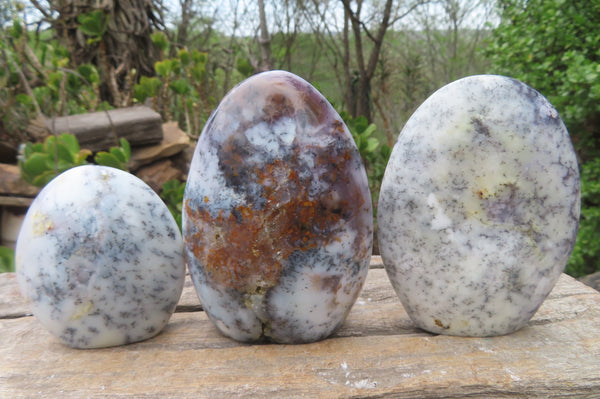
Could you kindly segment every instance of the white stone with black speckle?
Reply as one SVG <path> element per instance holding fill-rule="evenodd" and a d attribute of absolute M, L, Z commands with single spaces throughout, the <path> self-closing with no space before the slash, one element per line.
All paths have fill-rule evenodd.
<path fill-rule="evenodd" d="M 542 95 L 522 82 L 502 76 L 480 75 L 458 80 L 438 90 L 419 107 L 403 129 L 393 150 L 382 184 L 378 209 L 378 235 L 380 251 L 391 282 L 406 310 L 417 326 L 430 332 L 466 336 L 492 336 L 510 333 L 526 325 L 556 283 L 568 260 L 576 238 L 580 208 L 580 183 L 576 157 L 566 129 L 557 112 Z"/>
<path fill-rule="evenodd" d="M 16 252 L 16 264 L 18 280 L 23 294 L 30 303 L 33 313 L 42 325 L 66 345 L 77 348 L 93 348 L 113 346 L 141 341 L 157 334 L 165 327 L 181 295 L 185 274 L 182 237 L 177 225 L 166 206 L 152 189 L 135 176 L 117 169 L 93 165 L 87 165 L 70 169 L 57 177 L 44 187 L 29 208 L 18 237 Z"/>

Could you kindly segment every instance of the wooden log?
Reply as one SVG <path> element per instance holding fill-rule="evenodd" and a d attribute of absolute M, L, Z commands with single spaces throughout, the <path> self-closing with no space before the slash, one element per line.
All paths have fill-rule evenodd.
<path fill-rule="evenodd" d="M 118 144 L 115 136 L 115 132 L 118 137 L 127 139 L 132 147 L 159 143 L 163 137 L 162 124 L 160 114 L 145 106 L 130 107 L 91 113 L 52 118 L 46 118 L 44 122 L 49 133 L 53 132 L 57 134 L 66 133 L 72 133 L 78 138 L 81 148 L 86 148 L 94 152 L 105 150 Z"/>
<path fill-rule="evenodd" d="M 0 328 L 4 336 L 0 346 L 0 397 L 21 398 L 29 397 L 94 398 L 121 397 L 233 398 L 312 397 L 410 398 L 431 397 L 442 398 L 479 397 L 492 398 L 571 397 L 598 397 L 600 384 L 600 293 L 564 275 L 527 327 L 507 336 L 484 338 L 454 337 L 430 334 L 415 328 L 400 304 L 382 268 L 371 268 L 363 290 L 342 328 L 332 337 L 317 343 L 302 345 L 252 345 L 239 343 L 219 334 L 202 310 L 188 278 L 179 307 L 165 330 L 157 336 L 144 342 L 118 347 L 94 350 L 75 350 L 60 344 L 29 315 L 22 299 L 15 295 L 16 283 L 12 276 L 0 279 L 0 299 L 9 292 L 0 310 Z M 382 264 L 375 257 L 372 265 Z"/>

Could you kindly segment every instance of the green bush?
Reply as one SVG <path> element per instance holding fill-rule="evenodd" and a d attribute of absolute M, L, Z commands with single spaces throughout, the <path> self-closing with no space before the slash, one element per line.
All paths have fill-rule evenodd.
<path fill-rule="evenodd" d="M 33 143 L 29 142 L 22 146 L 19 158 L 19 163 L 21 174 L 25 181 L 36 186 L 41 187 L 45 185 L 52 179 L 59 174 L 73 167 L 81 165 L 87 164 L 86 158 L 92 154 L 89 150 L 81 150 L 78 142 L 75 136 L 70 134 L 62 134 L 58 136 L 48 136 L 44 143 Z"/>
<path fill-rule="evenodd" d="M 15 272 L 15 267 L 14 250 L 8 247 L 0 246 L 0 273 L 9 272 Z"/>
<path fill-rule="evenodd" d="M 366 169 L 375 213 L 382 180 L 392 149 L 385 144 L 381 144 L 378 139 L 372 136 L 376 129 L 376 124 L 369 124 L 367 118 L 363 116 L 352 118 L 347 112 L 341 111 L 340 115 L 349 129 L 356 143 Z"/>
<path fill-rule="evenodd" d="M 162 189 L 160 196 L 163 200 L 167 206 L 169 210 L 175 219 L 181 231 L 182 225 L 182 212 L 183 200 L 185 188 L 185 182 L 174 179 L 168 181 L 163 184 Z"/>
<path fill-rule="evenodd" d="M 194 138 L 198 137 L 214 103 L 207 95 L 207 54 L 196 50 L 188 50 L 184 48 L 178 50 L 175 57 L 162 59 L 153 65 L 157 76 L 151 78 L 141 77 L 139 82 L 133 86 L 133 94 L 136 102 L 143 103 L 151 99 L 153 108 L 160 113 L 165 121 L 173 120 L 178 122 L 180 127 L 190 136 Z M 158 32 L 151 36 L 154 43 L 164 54 L 169 47 L 169 43 L 164 33 Z"/>
<path fill-rule="evenodd" d="M 98 165 L 108 166 L 120 169 L 128 172 L 128 163 L 130 159 L 131 155 L 131 151 L 129 142 L 126 139 L 122 138 L 120 140 L 121 147 L 111 147 L 108 153 L 103 151 L 99 152 L 95 155 L 94 160 Z"/>
<path fill-rule="evenodd" d="M 565 270 L 566 273 L 574 277 L 578 277 L 598 271 L 600 271 L 600 163 L 600 157 L 582 165 L 581 170 L 582 206 L 579 230 L 575 247 Z"/>
<path fill-rule="evenodd" d="M 81 149 L 76 137 L 71 134 L 64 133 L 60 135 L 47 137 L 44 143 L 26 143 L 21 148 L 19 156 L 19 164 L 21 175 L 25 181 L 38 187 L 42 187 L 59 174 L 73 167 L 88 164 L 87 158 L 93 154 L 88 149 Z M 120 138 L 121 147 L 111 147 L 109 152 L 98 152 L 93 159 L 99 165 L 114 167 L 127 171 L 127 165 L 131 155 L 130 146 L 126 139 Z"/>
<path fill-rule="evenodd" d="M 492 64 L 489 72 L 510 76 L 523 81 L 541 92 L 556 107 L 572 135 L 575 146 L 581 158 L 586 161 L 600 156 L 599 126 L 600 114 L 600 32 L 598 25 L 600 19 L 600 2 L 585 0 L 499 0 L 498 5 L 501 12 L 501 22 L 492 34 L 484 53 Z"/>

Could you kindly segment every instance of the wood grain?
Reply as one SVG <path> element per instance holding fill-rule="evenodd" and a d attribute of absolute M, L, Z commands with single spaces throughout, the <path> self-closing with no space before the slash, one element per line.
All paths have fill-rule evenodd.
<path fill-rule="evenodd" d="M 159 143 L 163 138 L 162 124 L 160 115 L 149 107 L 141 106 L 130 107 L 98 112 L 45 119 L 45 126 L 49 132 L 74 134 L 77 138 L 81 147 L 95 152 L 105 150 L 118 144 L 115 138 L 115 132 L 118 137 L 127 139 L 132 147 L 135 146 Z"/>
<path fill-rule="evenodd" d="M 497 398 L 520 397 L 598 397 L 600 390 L 600 293 L 564 275 L 528 326 L 511 335 L 489 338 L 463 338 L 430 334 L 415 328 L 396 297 L 378 258 L 374 257 L 364 289 L 343 326 L 333 337 L 317 343 L 302 345 L 254 345 L 242 344 L 220 335 L 206 317 L 188 278 L 179 306 L 165 330 L 156 337 L 137 344 L 97 350 L 77 350 L 61 345 L 38 324 L 19 295 L 14 274 L 0 275 L 0 327 L 3 339 L 0 349 L 0 397 L 13 398 L 45 397 L 78 398 L 140 397 L 148 398 L 313 397 L 336 398 L 406 398 L 425 397 L 448 398 L 473 397 Z"/>

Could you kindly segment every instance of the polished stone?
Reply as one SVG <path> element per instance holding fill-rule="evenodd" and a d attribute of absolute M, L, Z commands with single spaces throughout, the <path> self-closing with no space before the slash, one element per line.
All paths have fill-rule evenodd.
<path fill-rule="evenodd" d="M 523 83 L 508 77 L 481 75 L 461 79 L 438 90 L 419 107 L 404 127 L 393 150 L 382 184 L 378 208 L 378 236 L 381 255 L 393 286 L 411 318 L 418 327 L 436 333 L 470 336 L 492 336 L 510 333 L 523 327 L 534 314 L 554 285 L 565 267 L 575 242 L 580 208 L 580 184 L 577 162 L 568 133 L 556 110 L 541 94 Z"/>
<path fill-rule="evenodd" d="M 183 226 L 187 261 L 198 296 L 210 318 L 222 333 L 239 341 L 272 341 L 282 343 L 313 342 L 327 337 L 340 327 L 356 299 L 365 280 L 372 248 L 372 206 L 365 170 L 353 139 L 340 117 L 323 96 L 306 81 L 288 72 L 274 71 L 253 76 L 236 87 L 226 95 L 207 123 L 198 142 L 189 173 L 184 200 Z"/>
<path fill-rule="evenodd" d="M 140 341 L 158 334 L 167 323 L 176 306 L 182 291 L 185 274 L 183 254 L 183 241 L 176 222 L 161 199 L 143 182 L 131 174 L 114 168 L 88 165 L 71 169 L 58 176 L 45 186 L 29 208 L 18 237 L 16 252 L 16 270 L 22 293 L 30 303 L 33 314 L 41 324 L 66 345 L 78 348 L 95 348 L 119 345 Z"/>

